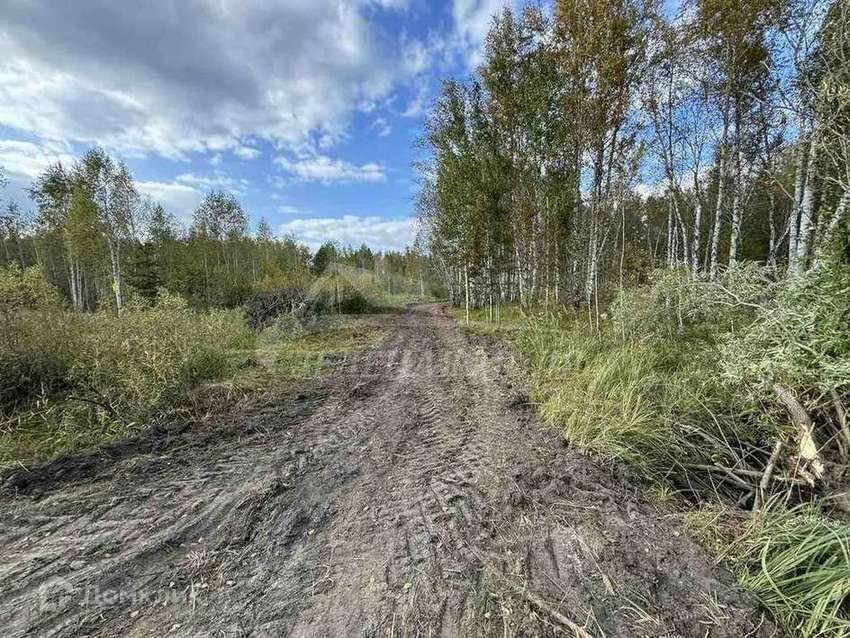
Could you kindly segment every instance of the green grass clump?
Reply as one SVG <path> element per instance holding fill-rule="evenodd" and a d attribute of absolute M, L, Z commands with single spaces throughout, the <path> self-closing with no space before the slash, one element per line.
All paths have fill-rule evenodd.
<path fill-rule="evenodd" d="M 520 343 L 531 364 L 534 393 L 539 412 L 545 421 L 560 429 L 568 440 L 579 447 L 605 459 L 624 460 L 650 473 L 655 473 L 655 467 L 664 463 L 671 437 L 660 407 L 655 400 L 664 381 L 660 373 L 664 366 L 663 353 L 645 344 L 627 343 L 616 345 L 606 342 L 576 326 L 566 330 L 554 320 L 531 324 L 522 335 Z"/>
<path fill-rule="evenodd" d="M 850 636 L 850 523 L 828 519 L 811 508 L 798 509 L 770 509 L 762 515 L 755 515 L 749 527 L 728 550 L 737 565 L 742 583 L 755 594 L 764 605 L 773 610 L 792 635 L 840 637 Z"/>

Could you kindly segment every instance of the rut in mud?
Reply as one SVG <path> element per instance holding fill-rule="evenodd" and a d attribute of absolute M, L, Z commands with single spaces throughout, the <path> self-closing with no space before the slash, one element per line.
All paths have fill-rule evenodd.
<path fill-rule="evenodd" d="M 682 531 L 675 520 L 646 504 L 629 484 L 570 449 L 536 420 L 509 372 L 510 356 L 462 334 L 437 306 L 419 306 L 399 315 L 377 317 L 390 331 L 378 347 L 348 359 L 322 386 L 226 428 L 200 433 L 197 429 L 116 451 L 111 460 L 57 462 L 42 472 L 9 478 L 0 505 L 0 622 L 4 635 L 294 635 L 298 636 L 415 635 L 768 636 L 775 631 L 746 595 Z"/>

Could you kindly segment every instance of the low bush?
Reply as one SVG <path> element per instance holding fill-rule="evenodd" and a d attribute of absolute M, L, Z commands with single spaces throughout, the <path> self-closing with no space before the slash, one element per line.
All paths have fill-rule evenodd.
<path fill-rule="evenodd" d="M 308 305 L 308 295 L 307 290 L 299 286 L 289 286 L 282 288 L 257 292 L 246 302 L 246 313 L 250 327 L 255 330 L 259 331 L 273 323 L 278 317 L 286 315 L 294 317 L 299 317 L 303 315 Z"/>
<path fill-rule="evenodd" d="M 125 420 L 142 419 L 157 407 L 173 402 L 189 387 L 199 382 L 220 377 L 228 371 L 229 353 L 238 348 L 250 347 L 252 337 L 246 328 L 242 311 L 218 310 L 203 313 L 192 311 L 181 298 L 163 294 L 152 308 L 130 307 L 119 315 L 104 312 L 76 317 L 76 347 L 69 375 L 71 382 L 87 399 L 99 401 Z"/>
<path fill-rule="evenodd" d="M 253 347 L 254 335 L 247 329 L 242 311 L 195 312 L 181 298 L 162 294 L 152 306 L 130 303 L 119 315 L 109 311 L 86 314 L 74 313 L 51 298 L 20 303 L 13 312 L 3 312 L 2 337 L 6 346 L 0 355 L 0 466 L 26 459 L 48 457 L 101 442 L 124 433 L 176 404 L 191 386 L 227 375 L 233 366 L 233 352 Z M 3 272 L 0 279 L 15 277 L 23 285 L 22 273 Z"/>

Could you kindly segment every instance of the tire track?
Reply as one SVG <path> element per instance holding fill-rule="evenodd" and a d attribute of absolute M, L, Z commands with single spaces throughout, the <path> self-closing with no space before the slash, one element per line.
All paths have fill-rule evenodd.
<path fill-rule="evenodd" d="M 392 330 L 375 349 L 344 359 L 333 378 L 310 399 L 310 413 L 276 422 L 275 411 L 239 425 L 245 433 L 166 454 L 122 458 L 106 471 L 75 482 L 47 485 L 42 494 L 10 496 L 0 503 L 0 619 L 5 635 L 251 635 L 272 636 L 554 635 L 557 621 L 542 610 L 540 600 L 596 635 L 768 636 L 770 629 L 748 599 L 672 522 L 634 495 L 634 488 L 565 447 L 522 406 L 515 407 L 506 384 L 504 353 L 465 336 L 437 306 L 420 306 L 401 314 L 374 318 Z M 723 607 L 723 623 L 712 622 L 707 598 Z M 90 600 L 97 588 L 117 593 L 113 601 Z M 641 601 L 643 616 L 623 601 Z M 654 630 L 634 619 L 655 618 Z"/>

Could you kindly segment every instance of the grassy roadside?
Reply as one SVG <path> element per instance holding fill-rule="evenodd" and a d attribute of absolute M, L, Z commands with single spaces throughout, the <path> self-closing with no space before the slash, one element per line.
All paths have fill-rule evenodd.
<path fill-rule="evenodd" d="M 80 450 L 97 448 L 143 431 L 156 423 L 175 420 L 200 421 L 271 401 L 328 371 L 345 356 L 374 344 L 383 330 L 365 316 L 337 315 L 320 317 L 306 327 L 286 316 L 258 333 L 248 330 L 241 311 L 194 312 L 177 299 L 170 299 L 153 308 L 129 309 L 120 319 L 107 312 L 81 316 L 54 309 L 30 313 L 26 320 L 38 329 L 16 335 L 31 346 L 13 361 L 3 361 L 4 369 L 16 372 L 21 386 L 38 383 L 38 391 L 26 397 L 23 386 L 14 393 L 19 403 L 8 407 L 0 422 L 0 472 L 37 465 Z M 51 333 L 49 325 L 61 325 L 61 333 Z"/>
<path fill-rule="evenodd" d="M 810 487 L 792 472 L 802 466 L 793 456 L 777 462 L 775 480 L 760 502 L 755 495 L 773 441 L 787 432 L 787 416 L 764 401 L 752 401 L 752 386 L 735 376 L 737 361 L 728 354 L 730 348 L 741 349 L 747 366 L 761 355 L 751 346 L 752 331 L 742 330 L 743 314 L 703 317 L 680 329 L 676 317 L 670 330 L 640 307 L 641 299 L 631 298 L 619 302 L 628 306 L 628 320 L 606 319 L 599 334 L 587 329 L 585 320 L 566 314 L 504 312 L 501 325 L 488 323 L 485 311 L 474 311 L 468 329 L 497 335 L 521 353 L 529 368 L 532 396 L 542 420 L 559 430 L 572 444 L 604 462 L 627 462 L 647 480 L 647 491 L 678 512 L 694 536 L 731 567 L 741 581 L 776 617 L 790 635 L 850 637 L 850 526 L 830 504 L 826 486 Z M 463 309 L 451 310 L 461 326 L 465 320 Z M 829 471 L 830 452 L 826 443 L 821 449 Z M 758 374 L 769 374 L 768 364 L 761 364 Z M 768 355 L 772 363 L 779 357 L 773 349 Z M 655 322 L 654 335 L 647 327 Z M 818 431 L 819 441 L 828 437 Z"/>

